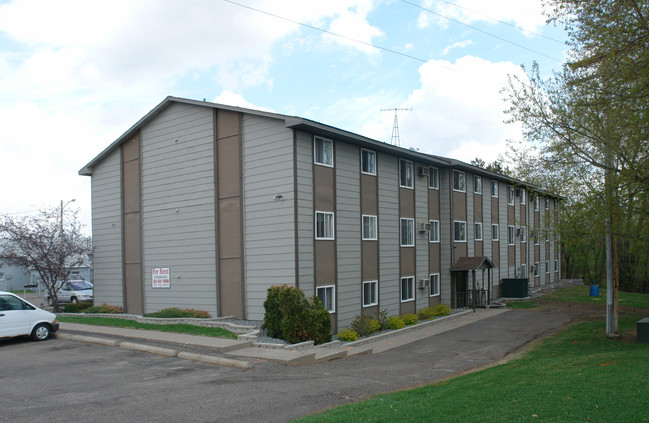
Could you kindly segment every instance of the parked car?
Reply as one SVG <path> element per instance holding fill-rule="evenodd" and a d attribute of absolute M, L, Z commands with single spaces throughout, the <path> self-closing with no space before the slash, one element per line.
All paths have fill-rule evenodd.
<path fill-rule="evenodd" d="M 9 292 L 0 291 L 0 338 L 22 336 L 28 336 L 37 341 L 43 341 L 49 338 L 52 333 L 56 332 L 59 328 L 59 324 L 56 320 L 56 315 L 47 311 L 41 309 L 18 296 Z"/>
<path fill-rule="evenodd" d="M 93 289 L 94 287 L 92 283 L 80 280 L 73 280 L 71 281 L 63 282 L 61 287 L 57 294 L 59 303 L 68 303 L 91 302 L 93 301 Z M 53 300 L 48 294 L 47 301 L 49 306 L 53 305 Z"/>

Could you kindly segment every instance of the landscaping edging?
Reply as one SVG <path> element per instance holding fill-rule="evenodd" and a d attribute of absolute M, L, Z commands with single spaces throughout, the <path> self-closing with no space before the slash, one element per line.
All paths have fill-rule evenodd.
<path fill-rule="evenodd" d="M 230 316 L 226 317 L 206 319 L 194 318 L 160 318 L 144 317 L 139 315 L 127 314 L 95 313 L 57 313 L 57 315 L 73 317 L 77 316 L 82 317 L 118 318 L 136 321 L 140 323 L 159 324 L 186 324 L 203 327 L 216 327 L 227 330 L 237 334 L 248 334 L 256 330 L 255 326 L 238 325 L 230 323 L 224 320 L 233 318 Z"/>

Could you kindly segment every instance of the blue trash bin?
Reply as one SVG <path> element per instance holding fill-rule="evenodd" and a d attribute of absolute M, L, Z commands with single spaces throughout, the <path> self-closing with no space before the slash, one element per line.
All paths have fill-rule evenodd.
<path fill-rule="evenodd" d="M 590 288 L 590 296 L 597 297 L 599 294 L 599 285 L 591 285 Z"/>

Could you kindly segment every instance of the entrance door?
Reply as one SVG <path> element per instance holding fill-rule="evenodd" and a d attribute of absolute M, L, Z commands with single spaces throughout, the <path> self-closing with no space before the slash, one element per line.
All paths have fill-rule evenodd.
<path fill-rule="evenodd" d="M 451 308 L 464 308 L 468 306 L 467 297 L 467 291 L 468 271 L 459 271 L 455 272 L 452 272 L 451 297 Z"/>

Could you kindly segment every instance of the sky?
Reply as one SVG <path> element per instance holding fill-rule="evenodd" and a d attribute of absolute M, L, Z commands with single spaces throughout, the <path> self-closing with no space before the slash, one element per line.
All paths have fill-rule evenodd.
<path fill-rule="evenodd" d="M 567 54 L 565 30 L 546 23 L 540 0 L 268 0 L 115 0 L 110 2 L 90 0 L 0 0 L 0 214 L 21 215 L 75 199 L 65 210 L 76 209 L 89 235 L 91 202 L 90 177 L 77 175 L 79 170 L 168 95 L 275 112 L 313 120 L 385 142 L 392 142 L 394 111 L 384 109 L 406 109 L 397 112 L 400 146 L 469 162 L 478 156 L 489 163 L 506 153 L 506 140 L 522 140 L 521 127 L 504 123 L 507 104 L 501 91 L 510 75 L 524 76 L 520 65 L 530 66 L 536 61 L 546 76 L 559 69 Z"/>

